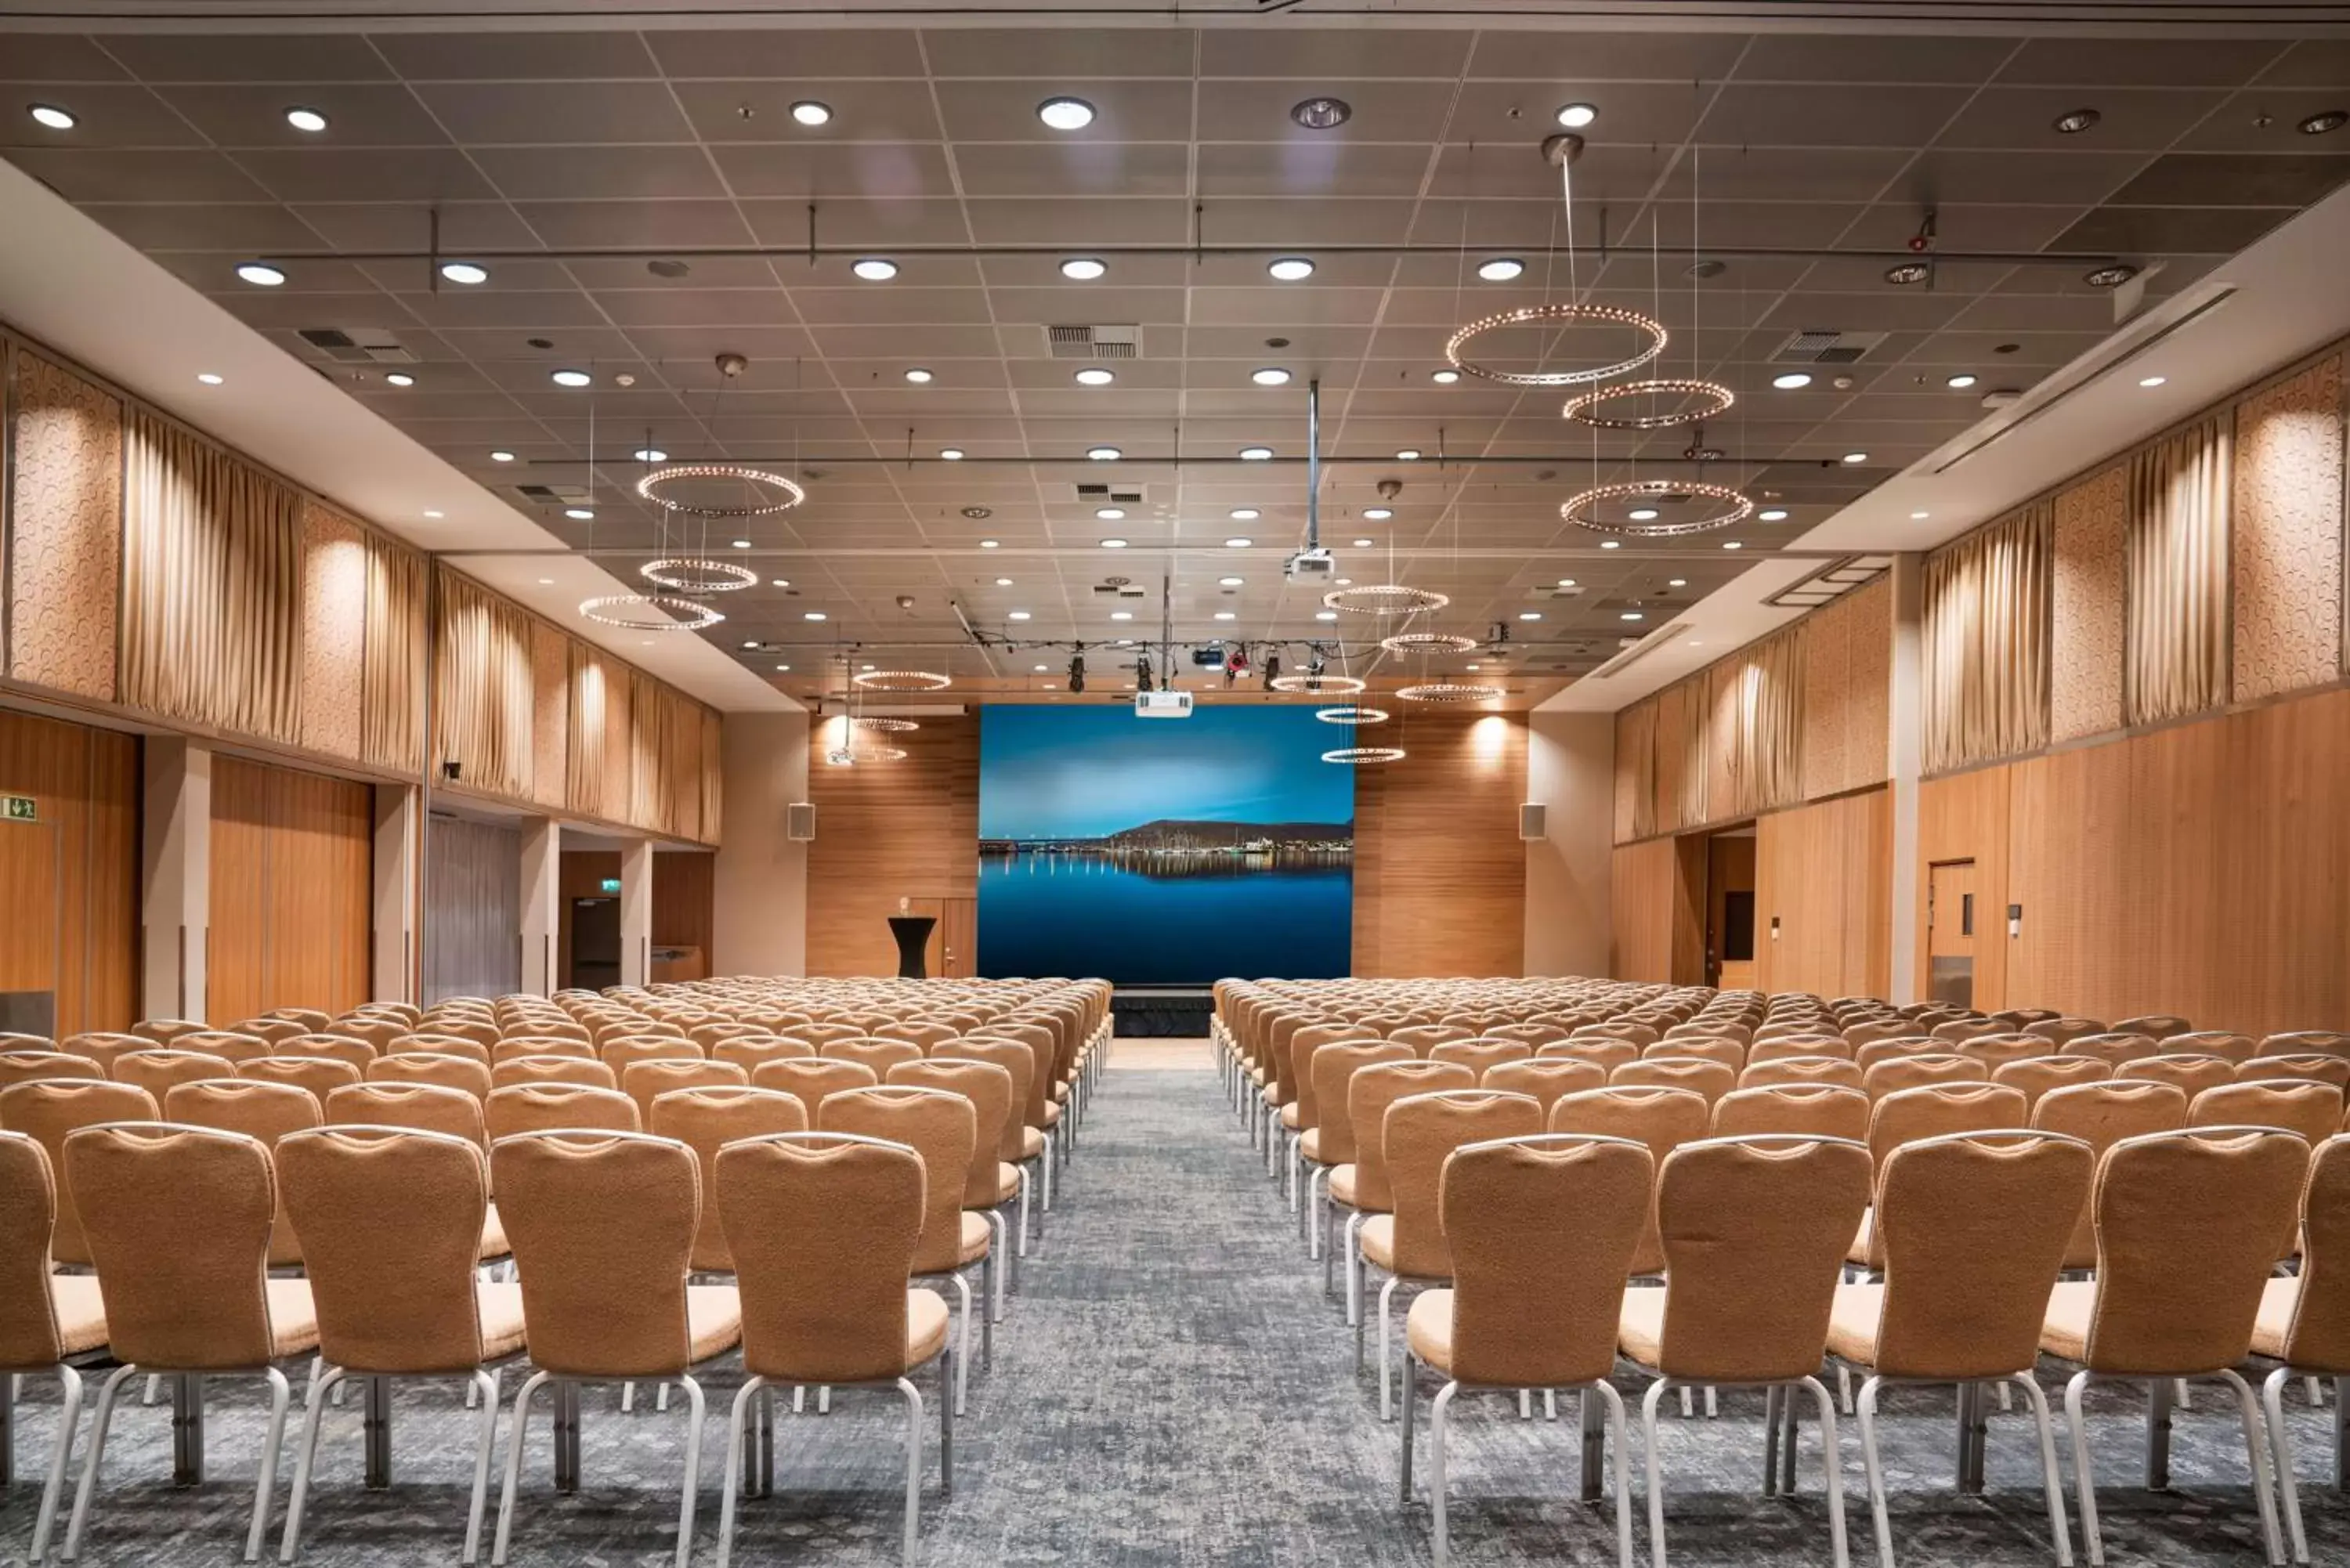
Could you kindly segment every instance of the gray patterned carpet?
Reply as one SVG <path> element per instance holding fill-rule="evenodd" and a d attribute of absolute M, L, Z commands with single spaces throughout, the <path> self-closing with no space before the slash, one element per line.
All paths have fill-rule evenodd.
<path fill-rule="evenodd" d="M 958 1428 L 955 1496 L 937 1496 L 934 1422 L 923 1509 L 924 1562 L 943 1568 L 1065 1563 L 1094 1568 L 1381 1568 L 1430 1562 L 1427 1505 L 1396 1506 L 1397 1428 L 1378 1421 L 1375 1383 L 1352 1372 L 1353 1340 L 1207 1072 L 1114 1070 L 1107 1075 L 1068 1186 Z M 902 1421 L 895 1397 L 845 1393 L 831 1415 L 779 1417 L 775 1497 L 746 1503 L 736 1548 L 743 1562 L 850 1567 L 897 1562 Z M 455 1562 L 461 1541 L 473 1438 L 455 1388 L 414 1385 L 397 1392 L 397 1481 L 389 1493 L 360 1489 L 358 1401 L 328 1418 L 320 1480 L 304 1532 L 307 1560 L 328 1568 Z M 567 1499 L 550 1490 L 544 1402 L 532 1428 L 513 1563 L 657 1565 L 672 1551 L 684 1417 L 587 1396 L 583 1490 Z M 1469 1567 L 1611 1561 L 1612 1515 L 1574 1502 L 1577 1447 L 1571 1421 L 1520 1423 L 1513 1402 L 1480 1396 L 1458 1401 L 1452 1465 L 1454 1560 Z M 1884 1427 L 1897 1552 L 1918 1568 L 2049 1563 L 2035 1447 L 2024 1416 L 1992 1417 L 1985 1497 L 1950 1491 L 1950 1395 L 1914 1390 L 1889 1397 Z M 2259 1539 L 2233 1414 L 2201 1388 L 2177 1422 L 2173 1492 L 2140 1490 L 2140 1424 L 2129 1395 L 2101 1395 L 2093 1411 L 2110 1563 L 2259 1563 Z M 130 1408 L 118 1422 L 83 1561 L 104 1563 L 227 1563 L 241 1547 L 262 1420 L 253 1390 L 224 1386 L 214 1394 L 209 1484 L 184 1491 L 170 1487 L 167 1410 Z M 1800 1495 L 1791 1502 L 1761 1498 L 1760 1396 L 1727 1395 L 1718 1420 L 1669 1418 L 1664 1432 L 1670 1550 L 1685 1567 L 1825 1563 L 1829 1555 L 1814 1426 L 1805 1425 Z M 2331 1489 L 2330 1415 L 2303 1411 L 2296 1397 L 2294 1424 L 2314 1560 L 2350 1563 L 2350 1511 Z M 0 1509 L 5 1556 L 22 1557 L 57 1410 L 51 1386 L 35 1385 L 21 1415 L 18 1479 Z M 712 1560 L 729 1371 L 710 1376 L 698 1548 Z M 1845 1423 L 1844 1461 L 1855 1560 L 1871 1557 L 1856 1434 Z M 276 1551 L 290 1467 L 290 1439 L 269 1546 Z M 2053 1398 L 2067 1368 L 2042 1367 Z"/>

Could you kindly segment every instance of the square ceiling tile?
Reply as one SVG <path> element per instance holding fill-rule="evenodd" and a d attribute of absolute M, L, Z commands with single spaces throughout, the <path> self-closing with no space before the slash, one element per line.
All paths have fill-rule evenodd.
<path fill-rule="evenodd" d="M 677 142 L 692 140 L 692 130 L 665 84 L 657 81 L 441 83 L 418 86 L 418 96 L 454 139 L 467 144 L 508 144 Z"/>
<path fill-rule="evenodd" d="M 679 81 L 672 87 L 697 134 L 709 142 L 772 142 L 792 146 L 827 147 L 853 141 L 936 141 L 943 140 L 928 82 L 919 79 L 842 79 L 796 76 L 778 81 Z M 792 106 L 804 101 L 822 103 L 833 118 L 822 126 L 804 126 L 792 118 Z"/>
<path fill-rule="evenodd" d="M 451 147 L 409 148 L 306 148 L 251 149 L 234 154 L 236 163 L 281 200 L 289 203 L 342 200 L 361 192 L 371 202 L 463 202 L 494 199 L 500 192 L 485 181 L 467 155 Z"/>
<path fill-rule="evenodd" d="M 1188 80 L 1118 79 L 1055 79 L 1047 89 L 1032 76 L 1014 80 L 941 80 L 935 88 L 943 130 L 950 141 L 1064 141 L 1076 144 L 1123 141 L 1187 141 L 1193 129 L 1193 88 Z M 1097 118 L 1084 130 L 1066 132 L 1045 126 L 1037 116 L 1038 103 L 1053 96 L 1074 96 L 1094 106 Z"/>
<path fill-rule="evenodd" d="M 484 147 L 472 150 L 470 159 L 498 192 L 511 201 L 586 201 L 624 199 L 725 198 L 729 193 L 704 149 L 690 144 L 606 147 L 562 146 L 521 148 Z"/>
<path fill-rule="evenodd" d="M 372 36 L 375 47 L 402 78 L 411 82 L 452 81 L 608 80 L 655 77 L 660 73 L 642 36 L 632 31 L 569 32 L 466 32 L 437 33 L 388 32 Z"/>
<path fill-rule="evenodd" d="M 101 34 L 95 41 L 140 79 L 152 83 L 192 82 L 301 83 L 307 81 L 368 81 L 390 79 L 394 74 L 369 38 L 350 34 L 252 33 L 223 34 L 161 32 Z"/>

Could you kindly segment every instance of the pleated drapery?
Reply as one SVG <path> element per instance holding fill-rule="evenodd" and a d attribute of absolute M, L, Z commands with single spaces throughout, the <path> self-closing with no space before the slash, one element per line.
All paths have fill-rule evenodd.
<path fill-rule="evenodd" d="M 605 661 L 598 650 L 574 640 L 569 649 L 569 717 L 566 803 L 570 810 L 587 815 L 609 818 L 621 815 L 622 803 L 606 803 L 607 741 L 613 701 Z"/>
<path fill-rule="evenodd" d="M 1628 706 L 1618 714 L 1617 728 L 1617 838 L 1627 842 L 1648 836 L 1657 832 L 1655 789 L 1656 774 L 1654 740 L 1659 701 L 1651 697 Z"/>
<path fill-rule="evenodd" d="M 1716 821 L 1797 802 L 1801 795 L 1803 649 L 1800 623 L 1751 646 L 1735 658 L 1726 685 L 1717 687 L 1717 702 L 1727 704 L 1715 714 L 1713 743 L 1725 749 L 1718 772 L 1727 784 L 1730 799 L 1705 801 Z"/>
<path fill-rule="evenodd" d="M 2224 414 L 2203 420 L 2137 451 L 2130 460 L 2126 544 L 2126 580 L 2123 721 L 2132 725 L 2162 721 L 2215 707 L 2224 700 L 2228 686 L 2230 511 L 2233 486 L 2232 421 Z"/>
<path fill-rule="evenodd" d="M 362 675 L 361 748 L 366 762 L 410 774 L 421 770 L 423 763 L 425 703 L 427 564 L 424 556 L 380 535 L 369 535 L 368 582 Z"/>
<path fill-rule="evenodd" d="M 133 409 L 128 425 L 124 523 L 123 613 L 120 688 L 123 702 L 165 718 L 290 744 L 299 744 L 302 590 L 302 497 L 288 485 L 143 410 Z"/>
<path fill-rule="evenodd" d="M 1925 566 L 1923 618 L 1924 770 L 1932 774 L 2038 748 L 2047 742 L 2049 716 L 2049 615 L 2053 545 L 2053 506 L 2043 502 L 2027 507 L 1930 556 Z"/>
<path fill-rule="evenodd" d="M 525 611 L 444 566 L 438 575 L 439 614 L 435 649 L 434 751 L 440 762 L 460 763 L 459 782 L 469 789 L 526 799 L 531 792 L 535 750 L 535 683 L 532 653 L 532 619 Z"/>

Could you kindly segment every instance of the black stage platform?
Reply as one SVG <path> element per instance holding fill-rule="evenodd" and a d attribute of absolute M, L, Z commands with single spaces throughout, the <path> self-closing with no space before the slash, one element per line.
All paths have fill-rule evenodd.
<path fill-rule="evenodd" d="M 1192 1038 L 1207 1036 L 1214 1002 L 1211 988 L 1201 987 L 1116 987 L 1114 992 L 1115 1034 L 1121 1036 Z"/>

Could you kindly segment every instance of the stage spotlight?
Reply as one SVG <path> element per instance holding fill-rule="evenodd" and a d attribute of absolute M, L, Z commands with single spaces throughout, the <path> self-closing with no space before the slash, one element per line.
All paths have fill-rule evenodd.
<path fill-rule="evenodd" d="M 1280 677 L 1282 666 L 1279 651 L 1268 651 L 1264 656 L 1263 667 L 1265 690 L 1273 690 L 1273 682 Z"/>
<path fill-rule="evenodd" d="M 1154 690 L 1153 670 L 1148 654 L 1138 659 L 1136 670 L 1136 689 L 1138 692 L 1148 693 Z"/>
<path fill-rule="evenodd" d="M 1067 670 L 1068 689 L 1075 693 L 1082 693 L 1085 689 L 1085 663 L 1084 655 L 1080 652 L 1073 656 Z"/>

